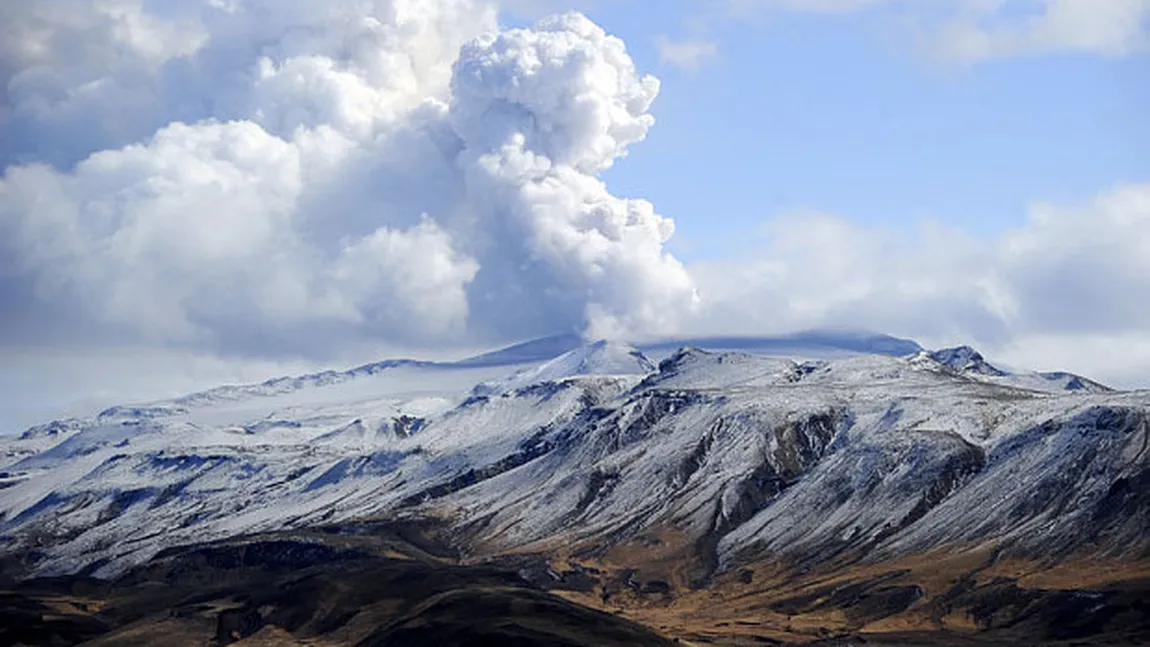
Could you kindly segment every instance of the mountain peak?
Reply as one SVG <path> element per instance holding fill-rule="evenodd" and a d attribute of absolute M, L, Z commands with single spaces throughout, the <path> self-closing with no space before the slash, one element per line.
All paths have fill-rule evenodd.
<path fill-rule="evenodd" d="M 999 376 L 1004 376 L 1008 373 L 992 365 L 976 350 L 972 346 L 963 345 L 955 347 L 928 352 L 930 358 L 957 371 L 982 375 Z"/>
<path fill-rule="evenodd" d="M 462 366 L 493 366 L 510 365 L 549 360 L 585 345 L 584 339 L 576 334 L 562 334 L 529 340 L 459 361 L 455 364 Z"/>
<path fill-rule="evenodd" d="M 583 374 L 641 374 L 654 371 L 655 367 L 638 349 L 626 343 L 601 339 L 571 350 L 549 362 L 540 368 L 553 368 L 570 375 Z"/>
<path fill-rule="evenodd" d="M 537 366 L 524 369 L 503 380 L 483 385 L 482 391 L 507 391 L 542 382 L 552 382 L 580 375 L 643 375 L 655 371 L 655 365 L 637 349 L 626 343 L 607 340 L 599 340 L 581 345 Z"/>

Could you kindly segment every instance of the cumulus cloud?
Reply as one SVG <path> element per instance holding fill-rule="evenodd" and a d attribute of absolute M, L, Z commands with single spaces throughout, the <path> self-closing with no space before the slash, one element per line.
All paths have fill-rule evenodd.
<path fill-rule="evenodd" d="M 205 119 L 254 121 L 276 136 L 289 136 L 296 126 L 327 126 L 361 138 L 374 134 L 374 128 L 402 120 L 408 111 L 430 97 L 443 98 L 455 54 L 464 42 L 496 27 L 494 7 L 469 0 L 338 0 L 331 2 L 248 0 L 196 0 L 189 2 L 145 2 L 141 0 L 53 0 L 33 3 L 4 3 L 1 9 L 0 71 L 8 122 L 0 150 L 6 161 L 40 161 L 65 166 L 98 151 L 136 143 L 175 120 L 193 124 Z"/>
<path fill-rule="evenodd" d="M 1004 271 L 1015 288 L 1018 303 L 1015 324 L 1023 330 L 1047 333 L 1126 333 L 1150 330 L 1150 192 L 1150 183 L 1122 186 L 1101 194 L 1090 204 L 1075 209 L 1044 204 L 1033 207 L 1026 227 L 1006 237 L 1001 243 Z"/>
<path fill-rule="evenodd" d="M 458 344 L 470 338 L 509 339 L 576 329 L 598 335 L 667 332 L 696 304 L 692 280 L 680 263 L 662 250 L 674 227 L 647 202 L 614 197 L 597 176 L 647 135 L 658 81 L 638 73 L 621 42 L 578 13 L 544 19 L 530 29 L 498 30 L 493 6 L 470 0 L 279 1 L 249 0 L 158 3 L 135 0 L 54 0 L 48 4 L 5 3 L 1 15 L 7 33 L 0 66 L 6 82 L 0 151 L 0 294 L 7 306 L 0 329 L 32 338 L 55 326 L 63 336 L 83 334 L 228 352 L 321 353 L 356 340 Z"/>
<path fill-rule="evenodd" d="M 1004 295 L 1003 280 L 992 261 L 995 252 L 963 232 L 934 223 L 924 223 L 916 233 L 872 228 L 830 213 L 802 211 L 783 214 L 768 221 L 757 235 L 762 245 L 755 257 L 696 264 L 692 269 L 710 309 L 705 325 L 714 326 L 714 318 L 738 323 L 744 335 L 760 329 L 775 332 L 830 326 L 860 327 L 933 338 L 964 337 L 974 330 L 982 339 L 1003 338 L 1012 302 Z"/>
<path fill-rule="evenodd" d="M 326 214 L 301 212 L 298 206 L 310 175 L 304 157 L 312 153 L 307 147 L 276 138 L 254 123 L 246 122 L 174 124 L 159 131 L 148 143 L 93 154 L 67 173 L 43 165 L 11 167 L 0 182 L 0 228 L 6 257 L 15 261 L 8 271 L 32 281 L 36 302 L 21 305 L 34 309 L 40 301 L 69 303 L 98 322 L 138 333 L 150 341 L 216 345 L 247 344 L 312 322 L 363 324 L 381 333 L 399 336 L 460 328 L 468 312 L 463 287 L 475 274 L 476 264 L 453 249 L 449 236 L 429 220 L 404 230 L 382 225 L 369 234 L 325 249 L 306 238 L 306 226 Z"/>
<path fill-rule="evenodd" d="M 761 233 L 762 247 L 756 257 L 697 264 L 691 267 L 707 306 L 699 330 L 716 331 L 721 328 L 746 334 L 828 326 L 863 327 L 913 336 L 932 344 L 977 342 L 1021 367 L 1074 368 L 1123 385 L 1150 384 L 1149 364 L 1137 361 L 1150 345 L 1150 183 L 1115 186 L 1080 207 L 1033 206 L 1025 224 L 995 239 L 983 239 L 927 221 L 914 233 L 866 227 L 839 216 L 814 212 L 788 213 L 770 220 Z"/>

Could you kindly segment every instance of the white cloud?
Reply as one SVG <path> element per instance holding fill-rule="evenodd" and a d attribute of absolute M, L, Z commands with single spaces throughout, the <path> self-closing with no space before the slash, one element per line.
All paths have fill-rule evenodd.
<path fill-rule="evenodd" d="M 712 41 L 703 39 L 686 39 L 679 41 L 673 40 L 666 36 L 660 36 L 656 39 L 660 60 L 663 62 L 690 71 L 697 71 L 705 61 L 716 56 L 718 52 L 717 44 Z"/>
<path fill-rule="evenodd" d="M 456 54 L 463 43 L 496 27 L 494 6 L 473 0 L 336 0 L 331 2 L 248 0 L 226 3 L 210 0 L 144 2 L 140 0 L 51 0 L 44 2 L 0 4 L 0 26 L 12 40 L 0 40 L 0 81 L 7 81 L 4 101 L 11 118 L 0 148 L 0 161 L 43 161 L 67 166 L 93 152 L 134 143 L 174 121 L 193 123 L 206 119 L 255 121 L 277 136 L 288 137 L 294 127 L 328 125 L 352 136 L 371 137 L 375 128 L 393 124 L 430 97 L 444 98 Z"/>
<path fill-rule="evenodd" d="M 333 270 L 338 293 L 349 301 L 348 308 L 362 317 L 374 328 L 401 329 L 414 323 L 422 327 L 421 333 L 435 335 L 460 329 L 465 325 L 468 313 L 466 289 L 480 267 L 473 259 L 459 255 L 453 248 L 451 236 L 426 216 L 419 225 L 405 231 L 382 228 L 346 247 L 336 260 Z"/>
<path fill-rule="evenodd" d="M 927 344 L 975 342 L 1017 366 L 1072 369 L 1121 385 L 1150 384 L 1150 241 L 1150 184 L 1131 184 L 1103 191 L 1089 204 L 1072 209 L 1035 204 L 1025 225 L 994 240 L 984 240 L 927 222 L 916 233 L 867 228 L 836 216 L 819 213 L 790 213 L 771 220 L 764 231 L 763 248 L 756 258 L 693 265 L 689 268 L 699 284 L 706 308 L 696 330 L 751 333 L 829 326 L 863 327 L 916 337 Z"/>
<path fill-rule="evenodd" d="M 991 242 L 931 224 L 911 233 L 869 229 L 828 213 L 790 213 L 769 222 L 757 257 L 686 267 L 663 249 L 675 226 L 644 200 L 613 196 L 598 176 L 648 135 L 659 81 L 639 74 L 621 42 L 579 14 L 557 15 L 530 28 L 499 31 L 492 6 L 468 0 L 158 2 L 54 0 L 0 5 L 0 73 L 7 82 L 0 117 L 0 332 L 8 346 L 138 344 L 228 355 L 343 357 L 347 347 L 474 344 L 577 329 L 598 336 L 636 337 L 696 331 L 757 334 L 826 325 L 865 327 L 941 342 L 974 340 L 1026 364 L 1086 366 L 1080 348 L 1150 347 L 1150 185 L 1120 186 L 1079 208 L 1036 207 L 1025 227 Z M 1071 18 L 1045 18 L 1071 5 L 1052 0 L 1035 17 L 1018 16 L 997 2 L 979 5 L 986 16 L 1065 42 Z M 1082 47 L 1123 40 L 1096 15 Z M 1098 361 L 1098 377 L 1134 380 L 1121 362 Z M 875 1 L 807 6 L 819 10 L 853 10 Z M 1059 356 L 1058 347 L 1084 342 Z"/>
<path fill-rule="evenodd" d="M 1150 49 L 1150 0 L 955 0 L 951 2 L 936 2 L 932 0 L 727 0 L 728 11 L 738 16 L 759 11 L 847 14 L 880 10 L 910 27 L 925 52 L 949 62 L 974 63 L 992 59 L 1071 52 L 1117 57 L 1148 53 Z"/>
<path fill-rule="evenodd" d="M 944 58 L 965 62 L 975 62 L 995 58 L 1038 55 L 1062 52 L 1079 52 L 1115 57 L 1146 53 L 1150 44 L 1150 0 L 1034 0 L 1026 3 L 1000 1 L 975 3 L 965 12 L 943 23 L 936 32 L 927 35 L 933 49 Z"/>
<path fill-rule="evenodd" d="M 993 348 L 994 357 L 1007 365 L 1031 370 L 1054 371 L 1069 370 L 1099 380 L 1114 388 L 1150 388 L 1150 336 L 1144 332 L 1127 332 L 1118 334 L 1105 333 L 1037 334 L 1023 336 Z"/>
<path fill-rule="evenodd" d="M 1003 314 L 1009 312 L 1009 300 L 1001 296 L 1001 278 L 990 261 L 994 253 L 969 235 L 928 222 L 914 233 L 870 228 L 839 216 L 817 212 L 791 212 L 768 221 L 761 235 L 762 247 L 754 257 L 696 264 L 691 267 L 707 307 L 705 327 L 717 327 L 736 321 L 741 334 L 750 334 L 757 330 L 779 333 L 797 329 L 830 326 L 861 327 L 929 338 L 966 337 L 975 331 L 983 339 L 1003 337 Z"/>
<path fill-rule="evenodd" d="M 0 55 L 9 81 L 0 151 L 0 299 L 6 306 L 0 329 L 34 342 L 47 333 L 180 345 L 223 352 L 331 354 L 338 345 L 372 341 L 464 343 L 468 338 L 513 338 L 562 330 L 667 331 L 695 304 L 692 280 L 681 265 L 661 249 L 674 227 L 645 201 L 615 198 L 596 176 L 647 134 L 658 80 L 638 74 L 622 42 L 577 13 L 548 18 L 530 29 L 498 31 L 492 6 L 468 0 L 388 0 L 331 2 L 209 1 L 174 4 L 119 0 L 96 4 L 57 0 L 51 10 L 4 5 L 4 18 L 38 36 L 9 43 Z"/>
<path fill-rule="evenodd" d="M 54 345 L 14 348 L 0 347 L 0 435 L 16 434 L 34 424 L 61 417 L 87 417 L 112 405 L 172 398 L 226 384 L 249 384 L 280 376 L 312 373 L 331 367 L 325 364 L 295 360 L 258 360 L 250 358 L 218 357 L 198 351 L 116 346 L 97 348 Z"/>
<path fill-rule="evenodd" d="M 451 120 L 466 146 L 458 160 L 483 229 L 474 233 L 500 251 L 487 257 L 476 286 L 488 312 L 506 315 L 490 320 L 504 330 L 525 332 L 522 299 L 529 296 L 537 314 L 550 314 L 550 329 L 581 318 L 598 335 L 623 332 L 665 332 L 673 329 L 679 317 L 694 307 L 695 297 L 692 281 L 681 265 L 661 248 L 673 232 L 673 222 L 657 215 L 649 202 L 613 197 L 593 174 L 610 167 L 632 144 L 643 139 L 654 120 L 647 110 L 659 90 L 656 78 L 638 76 L 622 44 L 580 14 L 567 14 L 543 21 L 532 30 L 516 30 L 482 39 L 464 48 L 454 76 Z M 514 291 L 503 289 L 508 282 L 516 286 Z"/>
<path fill-rule="evenodd" d="M 306 238 L 306 228 L 338 215 L 302 212 L 298 206 L 311 178 L 308 146 L 275 138 L 253 122 L 176 124 L 161 129 L 147 144 L 94 154 L 68 173 L 41 166 L 11 167 L 0 185 L 0 231 L 4 231 L 5 256 L 16 260 L 11 271 L 32 281 L 38 300 L 72 303 L 99 322 L 138 332 L 150 341 L 214 345 L 251 342 L 251 330 L 286 330 L 312 322 L 368 325 L 378 332 L 402 338 L 461 328 L 468 312 L 463 287 L 475 276 L 476 263 L 454 251 L 450 237 L 429 221 L 404 230 L 384 225 L 339 247 L 322 248 Z M 381 302 L 389 304 L 387 317 L 375 314 Z"/>

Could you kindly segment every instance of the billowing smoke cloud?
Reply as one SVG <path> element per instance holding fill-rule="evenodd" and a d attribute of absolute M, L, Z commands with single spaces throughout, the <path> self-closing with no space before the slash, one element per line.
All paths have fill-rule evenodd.
<path fill-rule="evenodd" d="M 485 255 L 484 272 L 475 286 L 492 314 L 509 314 L 494 320 L 500 329 L 527 332 L 524 326 L 550 328 L 585 316 L 594 336 L 672 332 L 679 318 L 693 308 L 696 299 L 690 277 L 676 260 L 660 250 L 673 231 L 673 222 L 658 216 L 648 201 L 616 199 L 595 176 L 627 152 L 625 147 L 644 138 L 654 120 L 647 111 L 658 91 L 657 79 L 639 76 L 620 42 L 577 13 L 541 21 L 533 30 L 518 30 L 483 37 L 465 47 L 455 70 L 450 118 L 465 147 L 458 160 L 474 208 L 496 255 Z M 551 320 L 531 322 L 524 311 L 538 313 Z M 524 309 L 523 297 L 534 301 Z"/>
<path fill-rule="evenodd" d="M 547 19 L 532 29 L 499 32 L 493 6 L 469 0 L 283 1 L 247 0 L 158 3 L 139 0 L 57 0 L 45 3 L 6 3 L 1 9 L 0 79 L 6 86 L 0 117 L 0 298 L 5 306 L 0 328 L 11 340 L 48 334 L 131 339 L 231 352 L 320 353 L 357 340 L 431 343 L 472 338 L 514 338 L 566 330 L 588 330 L 594 334 L 667 332 L 696 304 L 692 281 L 682 266 L 661 249 L 674 227 L 645 201 L 615 198 L 596 176 L 647 134 L 658 82 L 637 73 L 621 42 L 578 14 Z"/>

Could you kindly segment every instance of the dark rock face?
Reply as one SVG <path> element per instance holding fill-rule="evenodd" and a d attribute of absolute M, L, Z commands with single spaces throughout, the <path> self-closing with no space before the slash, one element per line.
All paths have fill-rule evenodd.
<path fill-rule="evenodd" d="M 445 497 L 469 487 L 493 478 L 533 461 L 551 452 L 556 447 L 556 440 L 547 437 L 550 430 L 545 429 L 518 444 L 517 451 L 492 464 L 477 468 L 471 468 L 445 482 L 435 485 L 400 502 L 399 507 L 410 507 Z"/>
<path fill-rule="evenodd" d="M 90 584 L 78 577 L 23 582 L 18 592 L 0 593 L 0 645 L 73 645 L 99 637 L 101 645 L 181 644 L 231 644 L 269 627 L 297 638 L 353 645 L 518 645 L 524 647 L 559 645 L 578 647 L 668 646 L 674 643 L 637 624 L 563 600 L 533 586 L 515 570 L 491 566 L 464 567 L 425 558 L 426 552 L 403 539 L 420 529 L 378 525 L 369 534 L 329 532 L 299 540 L 284 536 L 171 550 L 113 582 Z M 72 600 L 75 614 L 50 610 L 43 601 Z M 375 553 L 380 550 L 408 553 L 402 558 L 379 557 Z M 96 602 L 97 612 L 78 601 L 82 599 Z M 358 543 L 360 550 L 340 546 Z"/>
<path fill-rule="evenodd" d="M 905 611 L 916 601 L 923 596 L 923 590 L 917 586 L 902 586 L 888 584 L 889 576 L 842 586 L 818 589 L 806 595 L 781 600 L 771 605 L 775 611 L 789 615 L 840 609 L 846 610 L 850 622 L 860 625 L 895 615 Z"/>
<path fill-rule="evenodd" d="M 1008 374 L 988 363 L 980 353 L 968 346 L 960 346 L 958 347 L 939 350 L 929 353 L 932 359 L 955 370 L 993 376 L 1003 376 Z"/>
<path fill-rule="evenodd" d="M 110 627 L 101 619 L 81 613 L 73 614 L 61 613 L 49 607 L 35 596 L 30 596 L 15 592 L 0 592 L 0 645 L 76 645 L 96 637 L 108 631 Z"/>
<path fill-rule="evenodd" d="M 397 437 L 404 438 L 409 437 L 423 428 L 426 423 L 425 419 L 417 417 L 404 415 L 393 418 L 392 427 Z"/>
<path fill-rule="evenodd" d="M 358 643 L 359 647 L 419 647 L 434 644 L 468 647 L 591 647 L 601 645 L 633 645 L 637 647 L 660 647 L 674 643 L 648 630 L 621 622 L 611 615 L 577 606 L 555 597 L 524 589 L 484 589 L 452 591 L 433 597 L 398 621 Z"/>
<path fill-rule="evenodd" d="M 1121 477 L 1113 482 L 1103 498 L 1096 505 L 1091 516 L 1091 521 L 1094 525 L 1094 540 L 1101 545 L 1112 544 L 1115 540 L 1136 542 L 1150 531 L 1150 468 L 1132 469 L 1129 475 Z M 1136 556 L 1140 559 L 1150 559 L 1150 547 L 1146 547 Z"/>
<path fill-rule="evenodd" d="M 235 642 L 256 633 L 263 625 L 263 620 L 258 610 L 247 608 L 225 610 L 219 613 L 215 638 L 219 643 L 224 644 Z"/>
<path fill-rule="evenodd" d="M 820 460 L 838 431 L 844 419 L 842 412 L 831 411 L 817 414 L 795 421 L 768 432 L 772 437 L 777 451 L 764 457 L 761 463 L 735 482 L 732 489 L 734 503 L 718 512 L 714 527 L 714 534 L 721 536 L 748 520 L 782 493 L 813 465 Z"/>
<path fill-rule="evenodd" d="M 972 542 L 1007 537 L 1013 553 L 1034 557 L 1055 558 L 1087 550 L 1134 557 L 1147 554 L 1150 505 L 1144 490 L 1133 487 L 1135 483 L 1144 483 L 1147 453 L 1136 448 L 1146 445 L 1149 419 L 1144 411 L 1122 407 L 1094 406 L 1068 418 L 1045 421 L 1003 440 L 986 453 L 984 465 L 956 491 L 962 496 L 948 497 L 935 507 L 923 524 L 936 530 L 922 533 L 908 549 L 917 550 L 958 542 Z M 972 522 L 961 528 L 946 520 L 964 517 Z M 978 501 L 994 501 L 978 514 Z"/>
<path fill-rule="evenodd" d="M 1026 641 L 1037 644 L 1083 644 L 1076 641 L 1084 641 L 1088 644 L 1099 636 L 1106 635 L 1108 644 L 1145 644 L 1150 637 L 1150 607 L 1143 582 L 1140 588 L 1132 590 L 1090 591 L 1041 591 L 1021 588 L 1007 580 L 1001 580 L 956 596 L 956 600 L 970 608 L 970 615 L 984 631 L 1018 635 Z"/>
<path fill-rule="evenodd" d="M 143 489 L 135 489 L 118 492 L 114 497 L 112 501 L 101 513 L 96 524 L 104 523 L 117 517 L 121 514 L 128 508 L 153 496 L 156 493 L 150 489 L 145 488 Z"/>

